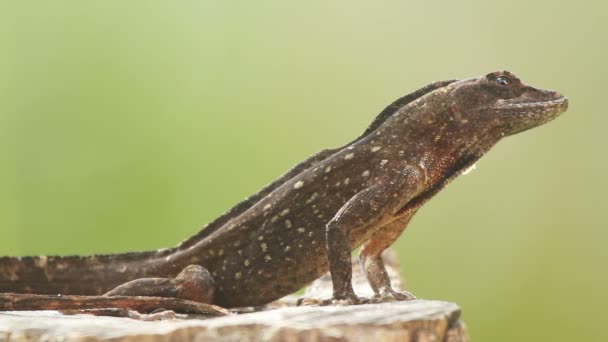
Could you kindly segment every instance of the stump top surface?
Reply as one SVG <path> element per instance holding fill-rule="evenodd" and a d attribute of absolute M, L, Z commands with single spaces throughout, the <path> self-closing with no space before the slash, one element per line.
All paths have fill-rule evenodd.
<path fill-rule="evenodd" d="M 288 307 L 265 311 L 207 319 L 181 319 L 157 321 L 143 321 L 127 318 L 94 316 L 88 315 L 64 315 L 55 311 L 36 311 L 0 312 L 0 341 L 7 340 L 32 341 L 41 339 L 70 341 L 129 340 L 135 337 L 139 340 L 150 341 L 161 341 L 174 337 L 197 339 L 214 338 L 222 340 L 235 340 L 246 335 L 252 340 L 265 340 L 269 338 L 268 331 L 278 332 L 285 328 L 293 333 L 317 331 L 322 336 L 324 332 L 331 331 L 332 336 L 347 336 L 349 331 L 341 331 L 363 326 L 373 329 L 398 329 L 403 332 L 412 331 L 411 327 L 425 326 L 431 330 L 444 331 L 458 323 L 460 309 L 456 304 L 442 301 L 414 300 L 416 301 L 350 306 L 302 307 Z"/>

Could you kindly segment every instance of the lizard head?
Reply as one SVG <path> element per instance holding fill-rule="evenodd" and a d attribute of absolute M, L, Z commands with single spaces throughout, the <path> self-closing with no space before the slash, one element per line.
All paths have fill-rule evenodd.
<path fill-rule="evenodd" d="M 502 135 L 511 135 L 543 124 L 550 121 L 566 110 L 568 106 L 568 100 L 558 92 L 534 88 L 524 83 L 512 73 L 505 71 L 491 73 L 483 77 L 459 81 L 448 85 L 452 89 L 451 94 L 453 101 L 449 110 L 451 116 L 457 119 L 469 121 L 474 121 L 491 129 L 498 129 Z"/>

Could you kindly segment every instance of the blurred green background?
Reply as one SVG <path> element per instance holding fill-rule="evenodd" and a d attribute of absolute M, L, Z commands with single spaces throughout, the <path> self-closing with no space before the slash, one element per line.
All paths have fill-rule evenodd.
<path fill-rule="evenodd" d="M 384 106 L 402 95 L 435 80 L 472 77 L 503 69 L 513 71 L 528 83 L 543 88 L 556 89 L 570 97 L 570 110 L 549 125 L 504 140 L 479 163 L 476 171 L 455 181 L 419 212 L 397 246 L 411 290 L 420 297 L 458 302 L 474 341 L 606 341 L 608 288 L 606 202 L 608 165 L 606 135 L 608 116 L 605 110 L 608 48 L 607 4 L 599 1 L 513 1 L 498 3 L 483 1 L 434 2 L 313 2 L 121 1 L 0 2 L 0 255 L 103 253 L 170 247 L 197 231 L 201 226 L 311 154 L 323 148 L 337 146 L 357 136 Z"/>

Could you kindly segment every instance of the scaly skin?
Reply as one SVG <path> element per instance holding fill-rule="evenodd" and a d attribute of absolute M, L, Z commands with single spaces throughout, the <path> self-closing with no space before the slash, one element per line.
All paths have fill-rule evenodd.
<path fill-rule="evenodd" d="M 482 77 L 456 81 L 436 82 L 396 101 L 381 112 L 364 133 L 352 142 L 339 148 L 324 150 L 304 161 L 279 179 L 219 217 L 194 236 L 172 249 L 136 253 L 92 256 L 0 258 L 0 292 L 100 295 L 120 286 L 109 294 L 138 294 L 171 296 L 179 292 L 161 278 L 174 278 L 189 265 L 200 265 L 207 269 L 215 281 L 215 294 L 211 302 L 226 307 L 261 305 L 293 292 L 326 272 L 331 272 L 334 289 L 333 299 L 354 303 L 362 302 L 351 289 L 351 250 L 361 246 L 360 262 L 378 300 L 400 300 L 412 298 L 410 294 L 393 291 L 379 254 L 396 240 L 418 208 L 477 160 L 502 138 L 547 123 L 567 109 L 567 101 L 560 93 L 536 89 L 526 85 L 509 72 L 495 72 Z M 211 287 L 213 282 L 198 268 L 193 273 L 203 277 L 204 287 Z M 180 291 L 185 293 L 196 292 L 206 298 L 213 293 L 213 288 L 200 291 Z M 157 292 L 153 286 L 161 283 L 165 287 Z"/>

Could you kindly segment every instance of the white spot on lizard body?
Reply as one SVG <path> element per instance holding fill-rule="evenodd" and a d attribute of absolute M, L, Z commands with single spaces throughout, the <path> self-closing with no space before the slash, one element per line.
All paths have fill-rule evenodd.
<path fill-rule="evenodd" d="M 376 152 L 380 150 L 381 148 L 381 146 L 374 146 L 373 148 L 372 146 L 371 152 Z"/>
<path fill-rule="evenodd" d="M 317 192 L 316 192 L 312 194 L 310 198 L 307 199 L 305 203 L 308 204 L 312 203 L 313 201 L 317 199 L 318 195 L 319 196 Z"/>
<path fill-rule="evenodd" d="M 345 155 L 344 158 L 345 160 L 349 160 L 354 158 L 354 153 L 349 153 Z"/>
<path fill-rule="evenodd" d="M 294 184 L 293 188 L 294 186 L 294 189 L 298 189 L 302 187 L 304 185 L 303 181 L 298 181 Z"/>
<path fill-rule="evenodd" d="M 43 255 L 44 256 L 39 256 L 39 257 L 35 259 L 35 265 L 39 268 L 45 268 L 47 265 L 48 257 Z"/>

